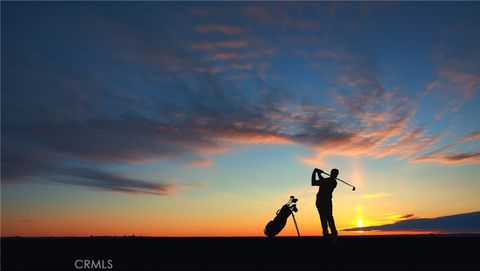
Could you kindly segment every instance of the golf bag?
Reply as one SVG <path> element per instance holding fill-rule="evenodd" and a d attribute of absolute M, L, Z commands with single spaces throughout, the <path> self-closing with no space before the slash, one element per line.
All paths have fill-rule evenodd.
<path fill-rule="evenodd" d="M 293 213 L 298 211 L 295 203 L 299 200 L 293 197 L 295 196 L 291 196 L 289 200 L 286 204 L 282 206 L 280 210 L 278 210 L 274 219 L 268 222 L 264 230 L 264 234 L 269 237 L 274 237 L 282 231 L 286 224 L 288 217 L 292 215 L 298 235 L 300 236 L 297 224 Z"/>

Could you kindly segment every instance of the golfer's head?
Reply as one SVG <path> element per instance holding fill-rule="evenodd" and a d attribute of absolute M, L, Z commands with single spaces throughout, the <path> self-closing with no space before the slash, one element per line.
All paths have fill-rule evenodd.
<path fill-rule="evenodd" d="M 339 170 L 335 168 L 331 170 L 330 175 L 335 178 L 339 175 Z"/>

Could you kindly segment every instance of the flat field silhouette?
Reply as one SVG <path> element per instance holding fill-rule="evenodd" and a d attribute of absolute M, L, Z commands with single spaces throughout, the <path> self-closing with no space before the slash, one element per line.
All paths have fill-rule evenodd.
<path fill-rule="evenodd" d="M 261 270 L 435 270 L 474 270 L 478 265 L 478 245 L 480 241 L 480 235 L 406 235 L 402 236 L 341 236 L 335 241 L 318 237 L 280 237 L 276 238 L 256 237 L 197 237 L 187 238 L 147 237 L 83 237 L 61 238 L 24 238 L 20 237 L 2 238 L 1 242 L 2 270 L 83 270 L 74 266 L 76 260 L 103 261 L 103 267 L 89 270 Z M 106 264 L 109 259 L 112 266 Z"/>

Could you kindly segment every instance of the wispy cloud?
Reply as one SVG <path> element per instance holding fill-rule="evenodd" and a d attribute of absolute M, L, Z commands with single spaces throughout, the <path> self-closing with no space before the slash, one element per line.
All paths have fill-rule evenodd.
<path fill-rule="evenodd" d="M 455 151 L 429 156 L 421 156 L 416 158 L 411 161 L 415 163 L 424 162 L 438 163 L 447 164 L 474 164 L 480 162 L 480 150 L 472 152 Z"/>
<path fill-rule="evenodd" d="M 219 40 L 221 41 L 207 42 L 195 43 L 191 44 L 191 48 L 195 50 L 203 50 L 226 49 L 235 49 L 246 48 L 249 44 L 250 43 L 246 40 Z"/>
<path fill-rule="evenodd" d="M 206 25 L 201 25 L 196 27 L 196 31 L 203 33 L 220 33 L 229 35 L 233 35 L 242 33 L 244 30 L 241 28 L 237 26 L 228 25 L 214 24 L 210 24 Z"/>
<path fill-rule="evenodd" d="M 443 104 L 442 108 L 435 116 L 436 121 L 444 118 L 447 113 L 454 113 L 459 111 L 464 104 L 472 100 L 480 89 L 480 65 L 477 60 L 480 56 L 480 50 L 475 46 L 466 46 L 459 51 L 456 45 L 450 43 L 451 40 L 456 40 L 458 44 L 471 44 L 470 40 L 478 40 L 480 37 L 477 30 L 473 26 L 462 25 L 455 27 L 449 27 L 442 31 L 442 41 L 437 44 L 435 59 L 437 63 L 437 77 L 426 85 L 424 94 L 434 93 L 435 94 L 441 93 L 441 99 Z"/>
<path fill-rule="evenodd" d="M 208 56 L 207 55 L 207 60 L 220 61 L 231 61 L 238 60 L 243 58 L 239 53 L 233 52 L 221 52 L 219 53 L 215 53 Z"/>
<path fill-rule="evenodd" d="M 50 181 L 66 184 L 82 186 L 106 191 L 119 192 L 134 194 L 147 194 L 165 196 L 171 195 L 171 194 L 180 189 L 196 187 L 204 187 L 204 185 L 196 183 L 192 184 L 185 184 L 165 183 L 149 181 L 103 171 L 90 168 L 68 168 L 57 171 L 54 177 L 50 178 Z M 60 171 L 60 176 L 57 175 Z"/>
<path fill-rule="evenodd" d="M 187 166 L 192 167 L 209 167 L 213 166 L 214 163 L 212 159 L 204 158 L 203 159 L 195 160 L 187 164 Z"/>
<path fill-rule="evenodd" d="M 447 164 L 455 164 L 462 163 L 467 164 L 472 163 L 476 163 L 480 162 L 480 150 L 468 151 L 458 151 L 460 150 L 449 151 L 447 150 L 456 146 L 472 141 L 480 141 L 480 131 L 473 131 L 468 134 L 460 138 L 449 144 L 447 144 L 423 155 L 417 156 L 410 161 L 414 163 L 427 162 L 433 162 Z"/>
<path fill-rule="evenodd" d="M 464 98 L 469 98 L 473 96 L 475 92 L 480 89 L 480 65 L 477 71 L 460 71 L 456 69 L 452 68 L 444 68 L 440 70 L 439 74 L 441 78 L 448 81 L 457 87 L 456 89 L 460 90 Z"/>
<path fill-rule="evenodd" d="M 274 6 L 263 3 L 248 4 L 243 7 L 241 11 L 249 20 L 253 20 L 263 26 L 276 27 L 282 29 L 291 29 L 303 31 L 309 31 L 317 29 L 321 26 L 318 21 L 304 18 L 300 18 L 293 15 L 303 10 L 302 6 L 297 3 L 291 2 L 281 4 L 284 6 Z M 324 10 L 329 8 L 330 3 L 315 3 L 310 7 L 320 13 L 324 13 Z"/>
<path fill-rule="evenodd" d="M 375 63 L 369 58 L 341 49 L 335 54 L 321 50 L 311 56 L 321 59 L 336 59 L 333 64 L 317 67 L 324 73 L 332 73 L 338 76 L 333 76 L 334 82 L 339 88 L 348 88 L 352 90 L 347 94 L 336 94 L 336 106 L 343 110 L 335 110 L 336 114 L 346 119 L 337 119 L 336 123 L 343 121 L 348 124 L 346 136 L 339 136 L 333 141 L 322 141 L 316 147 L 317 153 L 313 156 L 303 160 L 308 163 L 330 154 L 345 155 L 349 156 L 362 155 L 378 158 L 389 156 L 396 156 L 401 159 L 410 159 L 413 155 L 425 150 L 442 138 L 443 134 L 428 134 L 427 128 L 416 124 L 412 121 L 418 110 L 419 105 L 413 100 L 401 95 L 400 91 L 393 89 L 386 89 L 379 78 Z M 333 67 L 336 72 L 331 71 Z"/>
<path fill-rule="evenodd" d="M 57 24 L 55 19 L 43 20 L 43 12 L 35 12 L 32 20 L 15 26 L 19 29 L 6 29 L 6 34 L 15 37 L 12 32 L 41 34 L 25 35 L 25 40 L 6 39 L 2 63 L 9 69 L 2 69 L 2 182 L 15 182 L 55 173 L 65 177 L 65 172 L 54 170 L 68 162 L 124 164 L 133 165 L 150 161 L 172 161 L 188 166 L 212 166 L 214 155 L 233 151 L 240 145 L 271 144 L 295 144 L 313 152 L 302 160 L 309 161 L 330 155 L 356 156 L 361 155 L 377 158 L 389 156 L 420 161 L 419 153 L 430 152 L 429 159 L 434 162 L 453 161 L 469 163 L 478 159 L 478 152 L 445 152 L 448 148 L 432 153 L 430 147 L 442 138 L 442 133 L 430 133 L 425 125 L 420 125 L 413 121 L 421 105 L 398 88 L 388 87 L 382 82 L 374 59 L 340 44 L 327 47 L 314 31 L 326 31 L 320 23 L 291 16 L 291 11 L 303 12 L 302 5 L 287 3 L 288 9 L 275 7 L 271 9 L 264 5 L 246 5 L 234 13 L 252 19 L 260 33 L 251 33 L 251 28 L 210 18 L 212 9 L 192 8 L 192 13 L 205 19 L 203 24 L 186 20 L 173 29 L 168 16 L 165 24 L 150 19 L 125 21 L 114 16 L 74 14 L 70 23 Z M 172 184 L 157 184 L 145 180 L 119 176 L 114 172 L 98 172 L 96 168 L 87 168 L 80 172 L 70 172 L 63 182 L 95 188 L 133 193 L 168 194 L 179 187 Z M 272 84 L 270 70 L 278 69 L 284 58 L 297 57 L 298 62 L 311 60 L 321 64 L 310 72 L 318 72 L 327 83 L 316 91 L 305 94 L 290 83 Z M 444 70 L 438 73 L 442 80 L 448 80 L 464 89 L 462 97 L 471 97 L 476 84 L 471 72 Z M 291 32 L 293 36 L 279 35 L 276 31 Z M 314 4 L 320 10 L 329 4 Z M 297 67 L 288 67 L 285 77 Z M 38 36 L 46 36 L 46 40 L 36 40 Z M 266 39 L 270 35 L 278 38 Z"/>

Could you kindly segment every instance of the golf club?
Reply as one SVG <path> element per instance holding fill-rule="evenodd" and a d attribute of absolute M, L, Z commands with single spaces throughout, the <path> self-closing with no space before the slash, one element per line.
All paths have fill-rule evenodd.
<path fill-rule="evenodd" d="M 347 185 L 351 187 L 352 187 L 352 191 L 355 191 L 355 186 L 352 185 L 342 180 L 337 177 L 336 179 L 341 182 L 342 182 Z M 323 171 L 324 174 L 326 175 L 331 176 L 331 175 Z"/>

